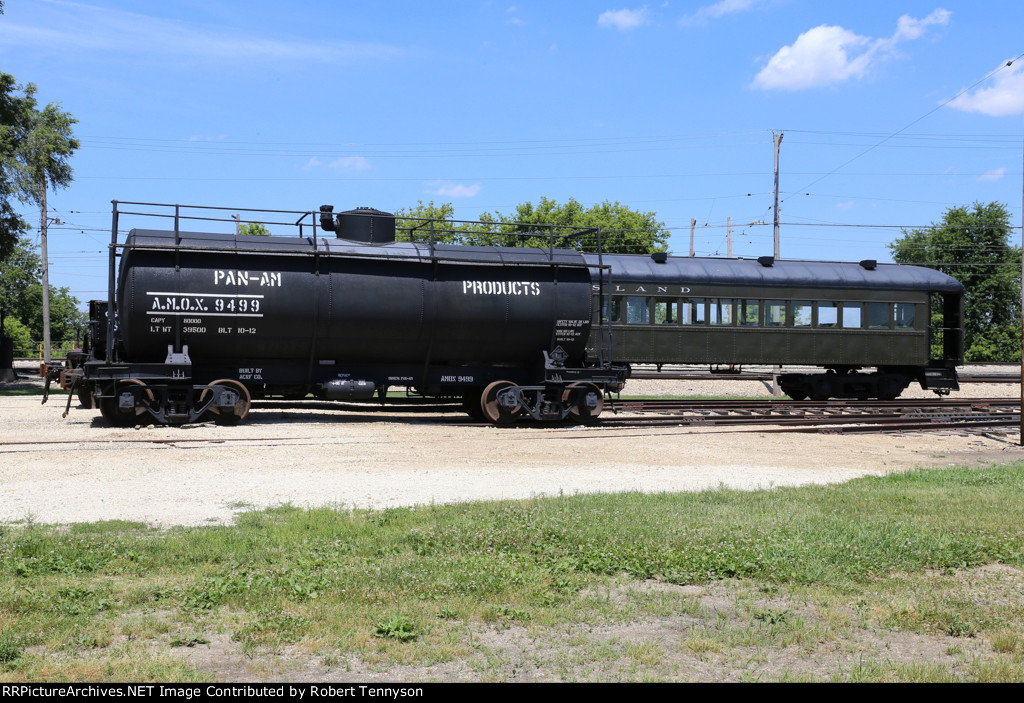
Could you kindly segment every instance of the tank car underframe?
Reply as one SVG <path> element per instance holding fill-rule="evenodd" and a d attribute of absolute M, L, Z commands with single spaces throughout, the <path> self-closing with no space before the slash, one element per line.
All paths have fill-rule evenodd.
<path fill-rule="evenodd" d="M 223 424 L 236 424 L 246 417 L 251 400 L 248 390 L 241 382 L 230 378 L 213 380 L 207 383 L 194 383 L 191 374 L 178 367 L 162 364 L 136 364 L 110 365 L 103 363 L 87 363 L 81 375 L 69 392 L 69 399 L 77 391 L 80 400 L 88 396 L 107 422 L 115 426 L 127 426 L 139 424 L 186 424 L 210 420 Z"/>
<path fill-rule="evenodd" d="M 235 424 L 246 417 L 252 397 L 306 398 L 309 394 L 329 400 L 352 401 L 370 400 L 376 397 L 385 404 L 388 388 L 396 386 L 412 388 L 421 396 L 462 398 L 470 415 L 499 425 L 528 418 L 547 422 L 567 419 L 594 420 L 602 411 L 604 390 L 619 390 L 629 370 L 624 366 L 571 368 L 547 362 L 544 367 L 440 366 L 429 367 L 400 365 L 325 366 L 311 379 L 308 366 L 298 362 L 250 364 L 243 361 L 232 364 L 86 363 L 75 386 L 69 390 L 69 404 L 76 391 L 80 400 L 87 397 L 109 423 L 116 426 L 156 423 L 177 425 L 213 420 L 221 424 Z"/>

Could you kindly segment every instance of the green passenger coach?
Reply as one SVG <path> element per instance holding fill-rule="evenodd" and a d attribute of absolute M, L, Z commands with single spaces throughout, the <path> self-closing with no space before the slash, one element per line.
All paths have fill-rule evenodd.
<path fill-rule="evenodd" d="M 605 324 L 592 326 L 591 348 L 601 349 L 599 335 L 609 335 L 613 361 L 633 364 L 792 365 L 821 367 L 819 373 L 785 373 L 779 377 L 782 390 L 793 398 L 895 398 L 913 381 L 942 395 L 959 388 L 955 368 L 963 363 L 962 308 L 963 286 L 956 280 L 932 269 L 864 261 L 853 263 L 760 259 L 706 259 L 655 254 L 650 257 L 603 256 L 603 263 L 610 266 L 611 280 L 594 289 L 593 316 Z"/>

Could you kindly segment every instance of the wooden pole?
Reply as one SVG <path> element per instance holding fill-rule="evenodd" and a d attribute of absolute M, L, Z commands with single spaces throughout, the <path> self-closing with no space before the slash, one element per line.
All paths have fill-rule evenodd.
<path fill-rule="evenodd" d="M 42 267 L 42 285 L 41 289 L 42 297 L 43 334 L 43 363 L 49 365 L 51 361 L 51 336 L 49 282 L 47 239 L 47 204 L 46 195 L 47 187 L 45 174 L 42 179 L 40 191 L 41 200 L 40 205 L 41 214 L 40 221 L 40 236 Z"/>
<path fill-rule="evenodd" d="M 782 131 L 777 136 L 773 130 L 774 154 L 774 253 L 774 257 L 777 261 L 780 257 L 780 242 L 779 219 L 779 157 L 780 147 L 783 136 Z"/>
<path fill-rule="evenodd" d="M 731 216 L 727 218 L 727 257 L 732 259 L 733 255 L 732 227 L 732 220 Z"/>
<path fill-rule="evenodd" d="M 695 257 L 694 242 L 694 235 L 696 222 L 695 218 L 691 219 L 690 236 L 689 257 Z"/>

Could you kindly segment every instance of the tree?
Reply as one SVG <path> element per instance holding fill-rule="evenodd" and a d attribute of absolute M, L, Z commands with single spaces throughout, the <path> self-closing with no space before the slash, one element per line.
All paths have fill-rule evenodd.
<path fill-rule="evenodd" d="M 40 211 L 40 238 L 43 263 L 41 288 L 42 294 L 44 361 L 50 362 L 50 318 L 48 269 L 47 262 L 47 190 L 68 187 L 73 177 L 68 160 L 81 143 L 72 136 L 72 125 L 78 122 L 69 114 L 61 111 L 58 104 L 50 103 L 41 111 L 37 110 L 34 96 L 37 87 L 30 82 L 24 89 L 25 95 L 22 108 L 31 108 L 22 117 L 22 127 L 16 134 L 18 141 L 14 151 L 15 167 L 14 171 L 18 197 L 23 202 L 36 204 Z"/>
<path fill-rule="evenodd" d="M 653 212 L 638 212 L 618 203 L 603 202 L 588 209 L 571 197 L 564 205 L 543 196 L 537 206 L 528 201 L 519 205 L 508 215 L 486 212 L 479 216 L 480 224 L 459 223 L 452 220 L 454 209 L 450 202 L 436 207 L 432 201 L 425 206 L 421 200 L 416 208 L 399 210 L 396 216 L 399 229 L 420 225 L 414 232 L 413 240 L 425 241 L 431 230 L 420 221 L 407 218 L 434 218 L 435 242 L 472 245 L 527 246 L 547 247 L 552 234 L 560 238 L 580 230 L 601 228 L 601 248 L 608 253 L 648 253 L 667 250 L 669 234 Z M 581 236 L 556 239 L 556 245 L 588 251 L 597 251 L 597 236 L 592 232 Z"/>
<path fill-rule="evenodd" d="M 43 335 L 42 290 L 39 280 L 42 260 L 29 239 L 24 236 L 18 239 L 11 255 L 0 263 L 0 306 L 6 314 L 6 323 L 9 327 L 16 321 L 18 328 L 24 328 L 33 340 L 41 340 Z M 54 339 L 60 342 L 72 342 L 79 338 L 86 321 L 86 314 L 77 310 L 80 302 L 66 287 L 58 288 L 51 286 L 49 291 L 51 332 Z"/>
<path fill-rule="evenodd" d="M 657 221 L 655 212 L 637 212 L 617 202 L 612 203 L 608 201 L 586 208 L 572 197 L 563 205 L 542 196 L 536 208 L 530 201 L 518 205 L 513 213 L 508 215 L 484 213 L 480 219 L 518 223 L 516 227 L 500 227 L 503 233 L 537 232 L 546 235 L 543 225 L 559 225 L 575 228 L 601 228 L 601 249 L 610 253 L 629 253 L 644 254 L 667 250 L 669 234 L 664 228 L 664 222 Z M 597 237 L 589 234 L 581 244 L 580 248 L 590 251 L 597 250 Z M 546 245 L 546 237 L 541 236 L 542 245 Z"/>
<path fill-rule="evenodd" d="M 1010 217 L 1005 205 L 995 202 L 984 205 L 976 201 L 971 207 L 953 207 L 945 212 L 942 222 L 923 229 L 904 231 L 902 237 L 889 245 L 895 261 L 902 264 L 916 264 L 936 269 L 956 278 L 964 285 L 964 335 L 965 357 L 968 361 L 1008 361 L 1020 359 L 1021 293 L 1021 250 L 1008 244 L 1011 232 Z"/>
<path fill-rule="evenodd" d="M 16 169 L 16 153 L 20 138 L 24 131 L 26 120 L 34 102 L 29 97 L 16 95 L 17 85 L 13 76 L 0 72 L 0 263 L 11 254 L 19 237 L 27 231 L 28 225 L 12 207 L 10 200 L 17 192 L 15 173 Z"/>
<path fill-rule="evenodd" d="M 25 292 L 33 285 L 38 283 L 41 270 L 41 259 L 27 236 L 21 236 L 15 242 L 9 257 L 0 263 L 0 308 L 4 309 L 9 317 L 12 316 L 20 320 L 24 317 Z"/>
<path fill-rule="evenodd" d="M 432 233 L 435 243 L 450 244 L 456 243 L 465 244 L 474 243 L 474 235 L 481 235 L 480 228 L 463 223 L 456 222 L 452 219 L 454 214 L 454 206 L 449 202 L 436 207 L 432 200 L 426 206 L 420 199 L 416 207 L 407 209 L 403 208 L 396 211 L 396 237 L 413 241 L 429 241 Z M 490 233 L 489 227 L 482 233 Z"/>
<path fill-rule="evenodd" d="M 272 234 L 268 228 L 261 223 L 255 222 L 241 223 L 238 229 L 238 234 L 252 236 L 269 236 Z"/>

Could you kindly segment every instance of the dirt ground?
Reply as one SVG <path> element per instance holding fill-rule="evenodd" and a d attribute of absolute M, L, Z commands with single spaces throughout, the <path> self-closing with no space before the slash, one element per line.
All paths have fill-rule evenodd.
<path fill-rule="evenodd" d="M 289 503 L 298 506 L 383 507 L 589 492 L 698 490 L 719 485 L 747 488 L 834 482 L 917 467 L 1006 462 L 1024 457 L 1015 435 L 939 433 L 849 435 L 766 433 L 757 429 L 549 427 L 473 427 L 462 414 L 308 408 L 254 409 L 241 427 L 202 426 L 191 429 L 142 426 L 138 429 L 107 428 L 98 412 L 73 405 L 67 418 L 62 420 L 65 396 L 57 394 L 42 406 L 40 396 L 0 396 L 0 521 L 31 519 L 47 523 L 120 519 L 142 521 L 160 526 L 229 523 L 237 511 Z M 635 393 L 768 395 L 766 384 L 754 381 L 698 382 L 635 381 L 626 390 Z M 979 384 L 963 387 L 962 397 L 1016 394 L 1017 385 Z"/>
<path fill-rule="evenodd" d="M 44 406 L 39 396 L 0 396 L 0 523 L 30 519 L 48 524 L 123 518 L 158 525 L 228 524 L 239 511 L 280 505 L 381 507 L 601 491 L 685 491 L 722 485 L 743 488 L 835 482 L 918 467 L 1000 463 L 1024 458 L 1017 434 L 912 433 L 856 435 L 769 433 L 757 428 L 478 427 L 461 414 L 355 410 L 320 407 L 254 410 L 242 427 L 221 427 L 116 429 L 107 427 L 96 411 L 73 407 L 63 420 L 64 396 L 56 395 Z M 274 651 L 247 653 L 228 634 L 209 632 L 207 645 L 165 650 L 222 681 L 370 682 L 403 681 L 652 681 L 855 680 L 923 666 L 969 680 L 998 655 L 988 640 L 889 630 L 847 604 L 809 601 L 799 595 L 767 592 L 739 579 L 700 586 L 676 586 L 655 582 L 621 584 L 582 597 L 614 602 L 624 615 L 621 621 L 550 628 L 467 623 L 467 654 L 430 666 L 371 663 L 353 654 L 316 652 L 290 645 Z M 992 566 L 939 576 L 934 588 L 961 598 L 1020 597 L 1024 573 L 1005 565 Z M 768 395 L 770 389 L 760 382 L 631 381 L 632 394 Z M 1019 385 L 965 386 L 963 397 L 1019 396 Z M 766 627 L 777 646 L 743 644 Z"/>

